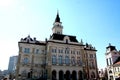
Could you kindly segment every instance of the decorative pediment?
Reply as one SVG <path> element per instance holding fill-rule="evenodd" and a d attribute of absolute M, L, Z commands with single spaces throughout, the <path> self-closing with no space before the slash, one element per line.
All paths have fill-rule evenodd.
<path fill-rule="evenodd" d="M 69 37 L 67 35 L 66 37 L 65 35 L 64 40 L 65 43 L 69 43 L 70 41 Z"/>

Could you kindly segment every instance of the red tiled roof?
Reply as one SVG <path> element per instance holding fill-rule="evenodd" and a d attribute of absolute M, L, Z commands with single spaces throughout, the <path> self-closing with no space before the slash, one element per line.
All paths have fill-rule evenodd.
<path fill-rule="evenodd" d="M 115 66 L 120 65 L 120 60 L 119 62 L 117 62 L 113 65 Z"/>

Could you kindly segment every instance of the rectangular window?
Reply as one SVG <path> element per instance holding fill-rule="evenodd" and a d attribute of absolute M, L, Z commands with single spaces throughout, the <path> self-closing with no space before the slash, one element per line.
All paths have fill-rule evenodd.
<path fill-rule="evenodd" d="M 57 53 L 57 49 L 55 49 L 55 53 Z"/>
<path fill-rule="evenodd" d="M 42 49 L 42 53 L 45 53 L 44 49 L 43 51 Z"/>
<path fill-rule="evenodd" d="M 114 68 L 115 70 L 116 73 L 116 68 Z"/>
<path fill-rule="evenodd" d="M 54 49 L 53 48 L 51 52 L 54 53 Z"/>
<path fill-rule="evenodd" d="M 58 53 L 61 53 L 60 49 L 59 48 Z"/>
<path fill-rule="evenodd" d="M 106 59 L 107 65 L 108 66 L 109 65 L 108 60 L 109 59 Z"/>
<path fill-rule="evenodd" d="M 39 49 L 36 49 L 35 53 L 38 54 L 39 53 Z"/>
<path fill-rule="evenodd" d="M 80 51 L 76 51 L 77 55 L 80 55 Z"/>
<path fill-rule="evenodd" d="M 118 73 L 119 71 L 119 66 L 118 68 Z"/>
<path fill-rule="evenodd" d="M 90 54 L 90 58 L 93 58 L 93 54 Z"/>
<path fill-rule="evenodd" d="M 19 47 L 19 52 L 22 52 L 22 47 Z"/>
<path fill-rule="evenodd" d="M 56 64 L 57 63 L 56 58 L 57 57 L 52 57 L 52 64 Z"/>
<path fill-rule="evenodd" d="M 111 58 L 109 58 L 110 64 L 111 66 L 112 63 Z"/>
<path fill-rule="evenodd" d="M 63 53 L 63 49 L 61 49 L 61 53 Z"/>
<path fill-rule="evenodd" d="M 52 53 L 57 53 L 57 49 L 52 49 Z"/>
<path fill-rule="evenodd" d="M 24 53 L 30 53 L 30 48 L 24 48 Z"/>

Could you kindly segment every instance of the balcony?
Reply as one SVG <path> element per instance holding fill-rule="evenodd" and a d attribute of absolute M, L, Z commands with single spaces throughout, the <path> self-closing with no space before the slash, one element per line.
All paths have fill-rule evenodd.
<path fill-rule="evenodd" d="M 62 61 L 58 59 L 53 61 L 52 60 L 52 65 L 67 66 L 71 66 L 69 65 L 74 66 L 82 66 L 82 62 L 81 62 L 77 60 L 71 60 L 69 59 L 68 61 L 64 59 L 62 59 Z"/>

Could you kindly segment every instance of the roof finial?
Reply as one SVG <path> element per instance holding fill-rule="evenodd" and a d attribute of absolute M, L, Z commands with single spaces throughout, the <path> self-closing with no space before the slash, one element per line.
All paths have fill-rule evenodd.
<path fill-rule="evenodd" d="M 30 37 L 30 34 L 28 34 L 28 37 Z"/>
<path fill-rule="evenodd" d="M 57 8 L 57 15 L 59 15 L 59 10 Z"/>
<path fill-rule="evenodd" d="M 81 38 L 81 44 L 83 44 L 83 40 Z"/>
<path fill-rule="evenodd" d="M 109 46 L 111 46 L 111 43 L 109 43 Z"/>

